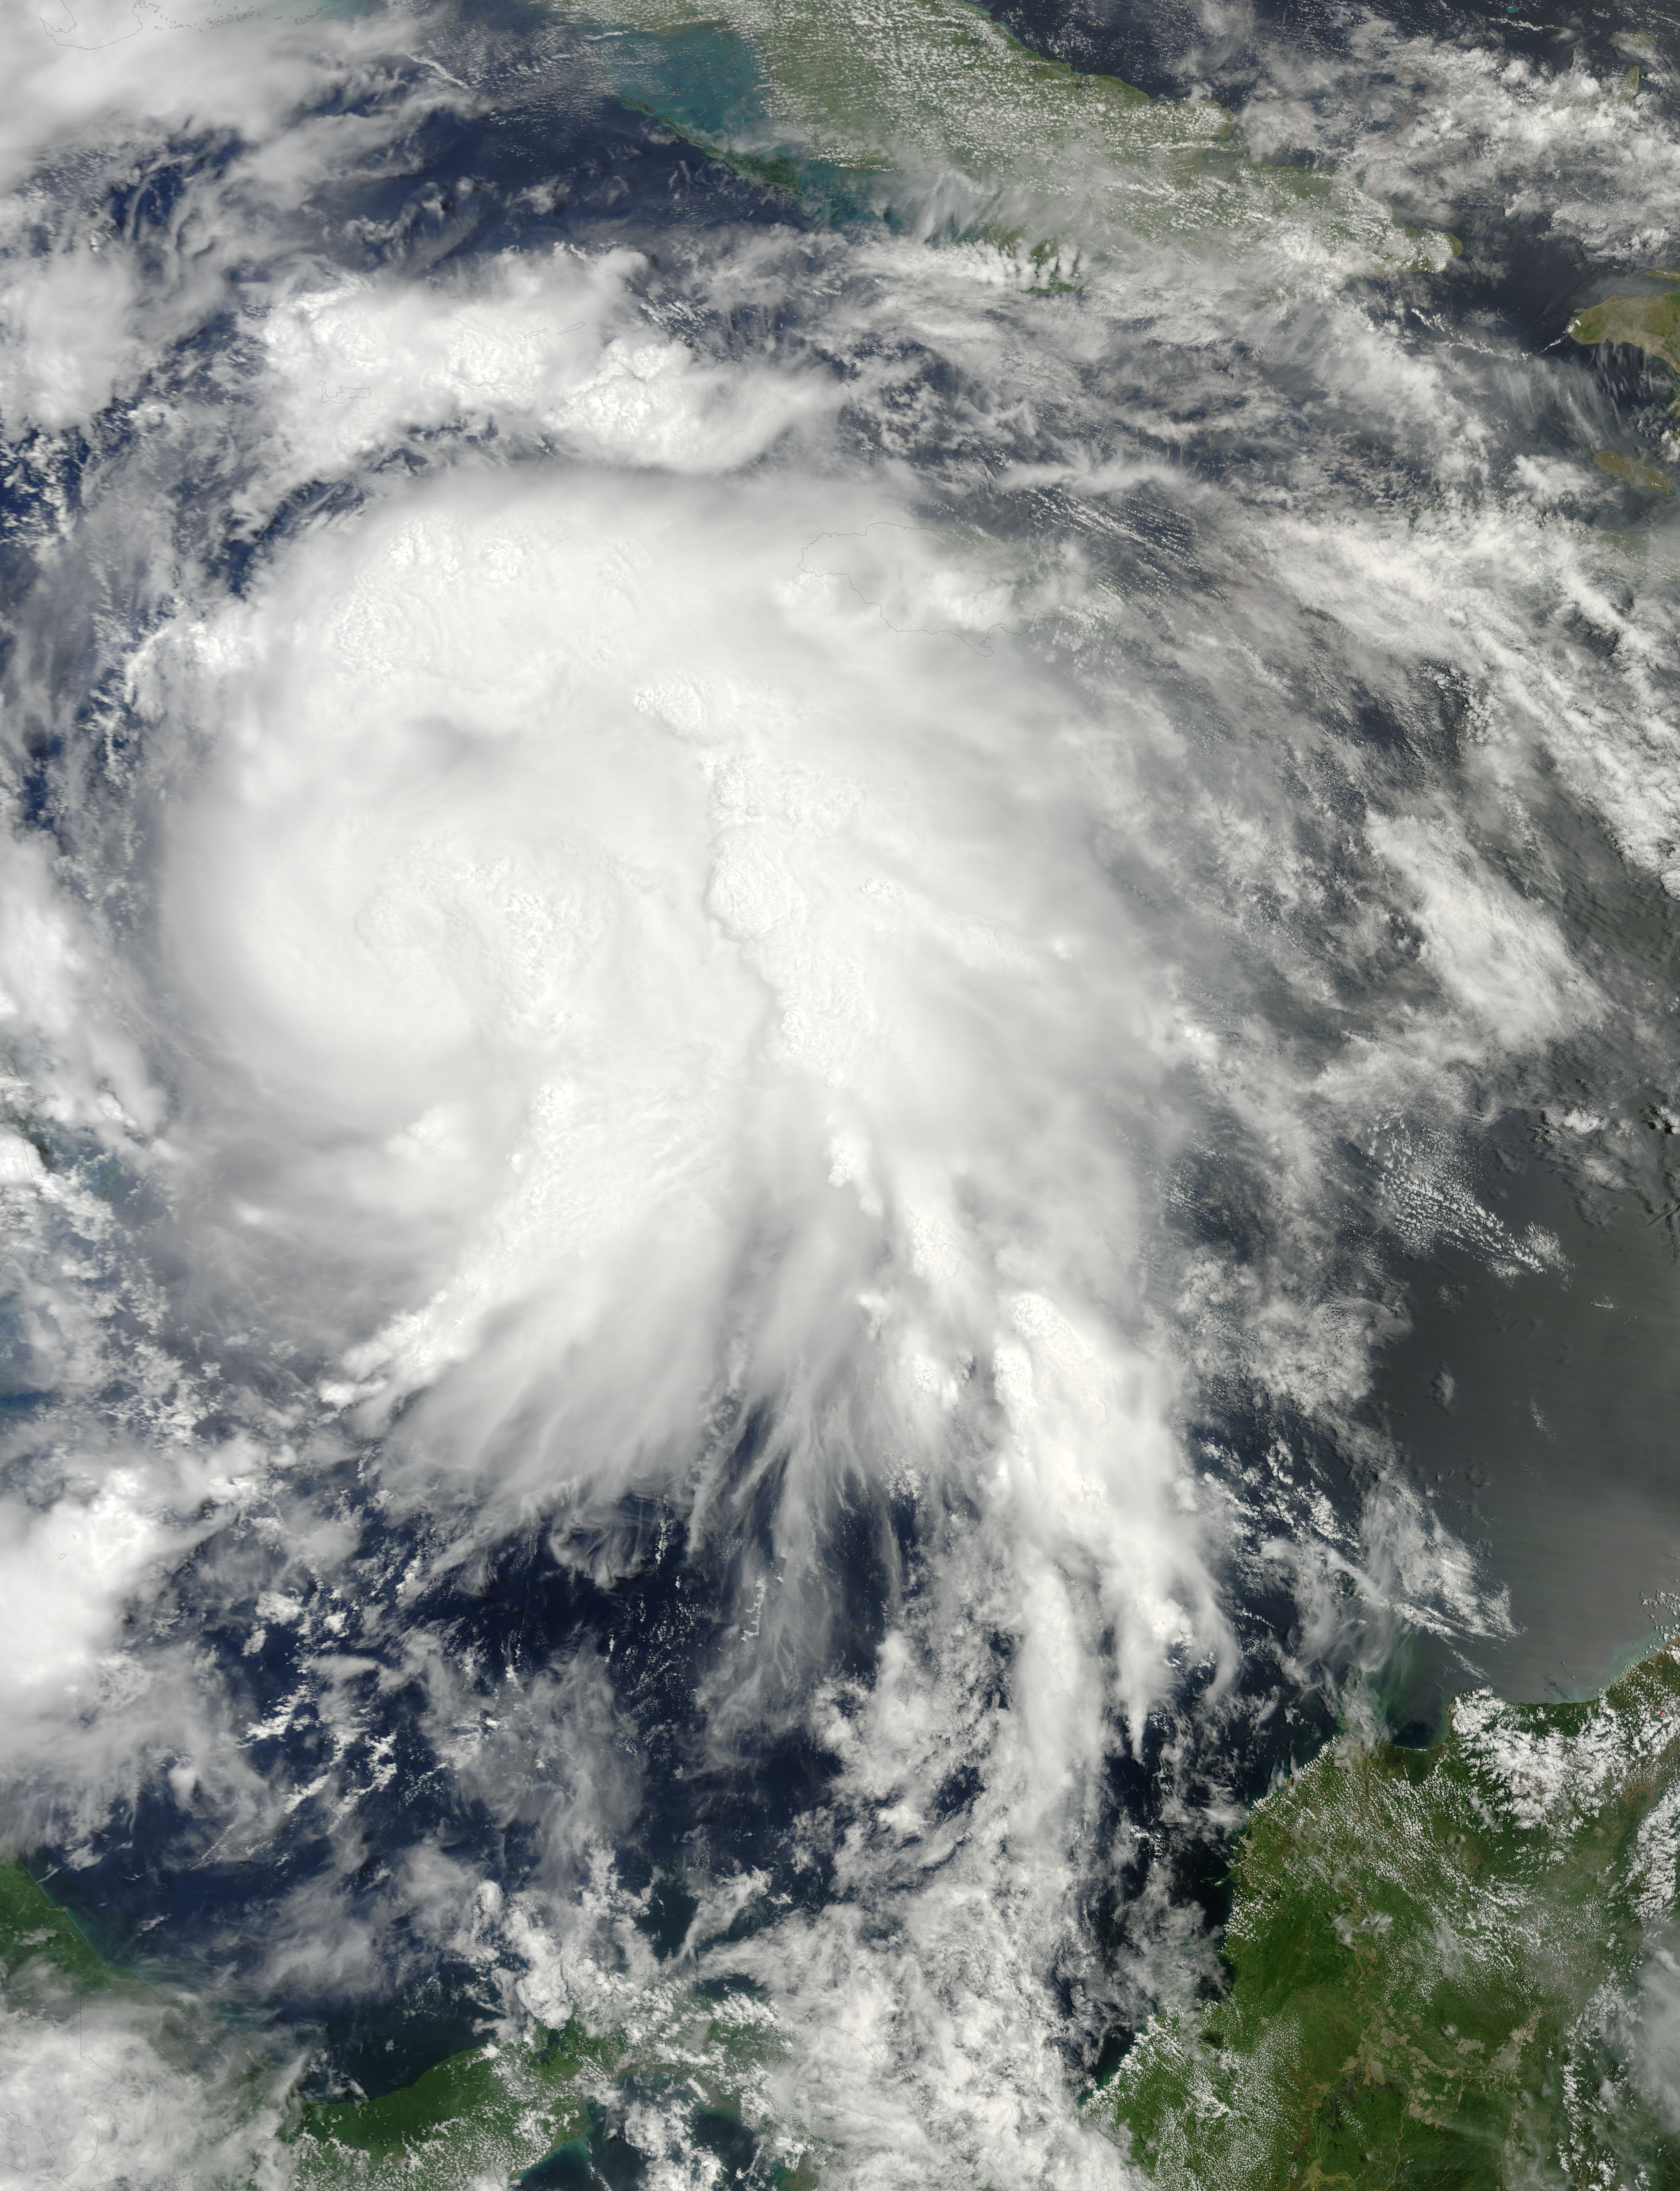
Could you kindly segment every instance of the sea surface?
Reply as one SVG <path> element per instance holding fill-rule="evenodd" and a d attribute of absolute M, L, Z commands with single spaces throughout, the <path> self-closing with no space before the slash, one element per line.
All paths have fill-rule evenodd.
<path fill-rule="evenodd" d="M 287 10 L 100 0 L 13 12 L 0 31 L 0 1838 L 97 1941 L 252 2050 L 267 2111 L 242 2114 L 113 2029 L 81 2045 L 9 2002 L 0 2181 L 283 2185 L 297 2098 L 389 2093 L 466 2046 L 544 2028 L 639 2029 L 679 1997 L 760 2004 L 777 2051 L 725 2131 L 698 2083 L 652 2073 L 601 2104 L 590 2165 L 606 2182 L 1064 2187 L 1133 2180 L 1079 2105 L 1151 2015 L 1216 1984 L 1227 1853 L 1249 1805 L 1352 1713 L 1421 1743 L 1467 1687 L 1529 1699 L 1594 1693 L 1680 1609 L 1680 595 L 1674 375 L 1649 354 L 1571 339 L 1579 310 L 1680 283 L 1680 20 L 1660 7 L 838 4 L 838 0 Z"/>

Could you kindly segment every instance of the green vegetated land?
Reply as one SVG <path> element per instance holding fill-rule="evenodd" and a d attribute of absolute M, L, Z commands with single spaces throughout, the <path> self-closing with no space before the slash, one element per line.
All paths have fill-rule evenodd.
<path fill-rule="evenodd" d="M 521 2047 L 478 2046 L 444 2060 L 406 2088 L 371 2100 L 304 2103 L 293 2134 L 299 2186 L 325 2188 L 352 2183 L 410 2185 L 424 2191 L 477 2182 L 506 2182 L 567 2146 L 575 2146 L 586 2173 L 589 2118 L 578 2085 L 578 2070 L 605 2066 L 582 2032 L 570 2026 L 563 2034 L 540 2034 L 534 2044 Z"/>
<path fill-rule="evenodd" d="M 528 2177 L 532 2184 L 590 2182 L 590 2148 L 608 2133 L 612 2107 L 629 2086 L 681 2091 L 692 2100 L 694 2140 L 731 2165 L 759 2163 L 759 2178 L 796 2190 L 815 2180 L 805 2147 L 752 2127 L 767 2120 L 760 2086 L 783 2050 L 774 2015 L 749 1994 L 726 1993 L 715 1999 L 687 1984 L 626 1990 L 626 2015 L 618 2029 L 594 2036 L 575 2018 L 560 2033 L 535 2029 L 515 2043 L 478 2045 L 436 2064 L 407 2087 L 373 2098 L 317 2101 L 285 2097 L 286 2066 L 225 2031 L 208 2012 L 171 1997 L 105 1957 L 20 1864 L 0 1866 L 0 2005 L 14 2013 L 57 2021 L 105 2018 L 145 2040 L 157 2054 L 159 2075 L 185 2072 L 216 2093 L 212 2120 L 218 2148 L 193 2182 L 234 2189 L 253 2182 L 257 2148 L 279 2142 L 299 2191 L 339 2191 L 345 2186 L 446 2191 Z"/>
<path fill-rule="evenodd" d="M 305 2103 L 291 2131 L 299 2191 L 335 2191 L 341 2186 L 389 2187 L 394 2191 L 460 2191 L 464 2185 L 524 2180 L 532 2183 L 590 2182 L 591 2146 L 609 2132 L 612 2105 L 629 2087 L 685 2091 L 692 2100 L 695 2144 L 737 2165 L 760 2160 L 760 2177 L 796 2190 L 814 2178 L 798 2144 L 760 2154 L 760 2136 L 750 2125 L 755 2086 L 781 2051 L 773 2017 L 749 1998 L 730 1995 L 715 2001 L 686 1989 L 636 2006 L 641 2031 L 624 2029 L 593 2037 L 576 2018 L 561 2033 L 539 2030 L 521 2045 L 477 2046 L 448 2058 L 401 2090 L 370 2100 Z"/>
<path fill-rule="evenodd" d="M 1596 452 L 1595 461 L 1603 469 L 1644 492 L 1665 494 L 1672 493 L 1671 485 L 1666 475 L 1658 467 L 1632 457 L 1610 451 Z"/>
<path fill-rule="evenodd" d="M 655 114 L 700 148 L 839 213 L 893 210 L 1019 252 L 1050 285 L 1069 277 L 1119 230 L 1189 245 L 1209 236 L 1302 224 L 1296 273 L 1444 265 L 1458 248 L 1450 237 L 1406 228 L 1377 202 L 1332 175 L 1248 161 L 1228 145 L 1233 118 L 1210 101 L 1158 102 L 1114 77 L 1078 71 L 1034 52 L 966 0 L 555 0 L 560 9 L 591 28 L 608 78 L 618 94 Z"/>
<path fill-rule="evenodd" d="M 1649 1658 L 1594 1703 L 1512 1706 L 1484 1693 L 1457 1699 L 1444 1739 L 1421 1751 L 1346 1735 L 1257 1806 L 1239 1844 L 1224 1999 L 1152 2022 L 1091 2108 L 1162 2191 L 1280 2191 L 1284 2186 L 1511 2191 L 1530 2186 L 1671 2187 L 1680 2183 L 1680 2143 L 1666 2119 L 1661 2074 L 1641 2052 L 1654 2023 L 1649 1987 L 1663 1969 L 1680 1858 L 1680 1643 Z"/>
<path fill-rule="evenodd" d="M 167 2007 L 162 1998 L 141 1981 L 105 1960 L 62 1908 L 54 1903 L 20 1863 L 0 1865 L 0 1971 L 3 1971 L 4 1997 L 8 2005 L 48 2013 L 102 1994 L 117 1993 L 161 2014 Z"/>
<path fill-rule="evenodd" d="M 1574 316 L 1567 331 L 1576 342 L 1591 347 L 1604 344 L 1626 344 L 1654 357 L 1680 378 L 1680 289 L 1654 295 L 1612 297 Z M 1603 469 L 1645 492 L 1668 494 L 1673 490 L 1668 475 L 1657 466 L 1634 457 L 1603 450 L 1594 459 Z M 1680 413 L 1680 396 L 1673 407 Z"/>
<path fill-rule="evenodd" d="M 1653 1654 L 1594 1703 L 1511 1706 L 1484 1693 L 1457 1699 L 1444 1739 L 1421 1751 L 1346 1734 L 1257 1806 L 1238 1845 L 1225 1997 L 1152 2022 L 1089 2113 L 1162 2191 L 1282 2191 L 1284 2186 L 1485 2191 L 1587 2185 L 1660 2191 L 1680 2183 L 1680 2089 L 1657 2041 L 1680 2025 L 1680 1965 L 1669 1955 L 1680 1860 L 1680 1642 Z M 696 2144 L 789 2190 L 817 2183 L 822 2156 L 776 2137 L 766 2075 L 783 2052 L 773 2013 L 753 1997 L 675 1985 L 627 1990 L 622 2025 L 593 2036 L 580 2023 L 456 2054 L 402 2090 L 377 2097 L 276 2105 L 275 2067 L 243 2057 L 249 2105 L 235 2110 L 273 2154 L 275 2131 L 301 2191 L 354 2185 L 455 2191 L 471 2182 L 583 2183 L 618 2103 L 637 2089 L 692 2092 Z M 7 2007 L 37 2015 L 107 2012 L 147 2037 L 164 2063 L 237 2086 L 236 2050 L 212 2047 L 208 2021 L 105 1959 L 19 1865 L 0 1868 L 0 1955 Z"/>
<path fill-rule="evenodd" d="M 1591 345 L 1613 342 L 1635 347 L 1658 359 L 1680 376 L 1680 289 L 1653 296 L 1614 296 L 1575 316 L 1568 331 L 1577 343 Z"/>
<path fill-rule="evenodd" d="M 94 2033 L 105 2020 L 141 2034 L 168 2068 L 202 2074 L 209 2066 L 206 2044 L 208 2034 L 193 2012 L 130 1971 L 105 1959 L 65 1910 L 52 1900 L 21 1864 L 0 1864 L 0 2006 L 15 2013 L 62 2023 L 79 2017 L 84 2031 Z"/>
<path fill-rule="evenodd" d="M 971 0 L 894 0 L 891 6 L 843 7 L 819 0 L 615 0 L 601 20 L 656 36 L 678 35 L 702 26 L 727 31 L 750 60 L 749 77 L 737 79 L 737 100 L 753 83 L 760 112 L 737 110 L 741 127 L 789 128 L 806 156 L 851 169 L 886 169 L 915 157 L 991 181 L 1012 173 L 1040 174 L 1055 151 L 1076 134 L 1127 150 L 1207 145 L 1229 133 L 1232 118 L 1211 103 L 1160 105 L 1114 77 L 1076 71 L 1033 52 Z"/>

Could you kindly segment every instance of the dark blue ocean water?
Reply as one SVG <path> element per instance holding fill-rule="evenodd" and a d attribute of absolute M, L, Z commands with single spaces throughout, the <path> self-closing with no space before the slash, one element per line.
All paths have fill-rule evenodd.
<path fill-rule="evenodd" d="M 325 1798 L 302 1799 L 258 1851 L 155 1771 L 90 1829 L 80 1818 L 31 1847 L 31 1866 L 111 1953 L 184 1974 L 311 2043 L 314 2091 L 391 2091 L 470 2040 L 501 2006 L 482 1972 L 412 1933 L 392 1866 L 419 1844 L 512 1892 L 540 1879 L 544 1807 L 567 1796 L 565 1744 L 524 1767 L 528 1802 L 508 1807 L 464 1790 L 428 1717 L 415 1639 L 447 1657 L 478 1709 L 585 1657 L 602 1671 L 610 1742 L 634 1767 L 636 1796 L 614 1854 L 656 1954 L 694 1950 L 695 1879 L 762 1871 L 782 1910 L 829 1907 L 846 1838 L 874 1829 L 829 1750 L 788 1715 L 717 1754 L 704 1700 L 753 1558 L 768 1556 L 779 1483 L 773 1467 L 727 1524 L 696 1536 L 681 1499 L 632 1498 L 586 1544 L 558 1539 L 545 1517 L 413 1590 L 404 1578 L 444 1539 L 424 1519 L 394 1522 L 378 1494 L 378 1439 L 319 1438 L 274 1500 L 249 1501 L 130 1612 L 125 1642 L 142 1655 L 186 1633 L 235 1722 L 276 1725 L 244 1753 L 259 1778 L 301 1790 L 336 1753 L 332 1715 L 354 1706 L 362 1743 L 395 1768 L 356 1805 L 355 1864 Z M 1208 1376 L 1186 1428 L 1212 1479 L 1263 1470 L 1282 1444 L 1350 1531 L 1387 1467 L 1414 1486 L 1508 1593 L 1512 1634 L 1400 1635 L 1382 1674 L 1397 1727 L 1421 1734 L 1452 1689 L 1484 1678 L 1517 1695 L 1580 1693 L 1671 1614 L 1680 1577 L 1675 1198 L 1665 1199 L 1666 1022 L 1618 1048 L 1620 1022 L 1535 1067 L 1520 1098 L 1489 1068 L 1464 1133 L 1458 1175 L 1514 1237 L 1544 1227 L 1559 1257 L 1516 1269 L 1475 1238 L 1409 1239 L 1367 1150 L 1342 1149 L 1323 1266 L 1387 1331 L 1351 1437 L 1240 1371 Z M 762 93 L 740 43 L 712 29 L 624 43 L 606 90 L 586 33 L 510 6 L 467 11 L 440 45 L 471 94 L 441 103 L 366 171 L 327 177 L 239 276 L 257 286 L 305 252 L 329 270 L 420 280 L 507 253 L 638 251 L 637 294 L 710 362 L 798 355 L 842 380 L 891 362 L 896 410 L 847 418 L 852 453 L 905 469 L 957 521 L 1016 544 L 1062 537 L 1075 497 L 1052 483 L 1028 492 L 972 464 L 977 368 L 884 322 L 842 356 L 794 279 L 772 304 L 717 301 L 703 265 L 766 233 L 816 281 L 836 282 L 834 242 L 892 226 L 809 173 L 805 192 L 698 149 L 757 111 Z M 85 427 L 20 439 L 3 487 L 7 613 L 48 652 L 55 709 L 19 737 L 23 817 L 77 862 L 131 825 L 124 799 L 148 737 L 109 635 L 174 612 L 172 589 L 124 603 L 77 589 L 79 546 L 142 459 L 149 404 L 244 401 L 249 332 L 231 312 L 205 316 Z M 1257 1520 L 1222 1572 L 1249 1703 L 1197 1754 L 1198 1680 L 1102 1767 L 1102 1830 L 1136 1853 L 1092 1885 L 1085 1915 L 1097 1966 L 1122 1967 L 1149 1881 L 1217 1922 L 1231 1824 L 1283 1764 L 1309 1753 L 1335 1723 L 1330 1688 L 1359 1650 L 1357 1623 L 1311 1643 L 1299 1598 L 1262 1556 Z M 1415 436 L 1321 387 L 1312 354 L 1256 355 L 1239 332 L 1212 368 L 1164 328 L 1087 354 L 1008 427 L 1009 460 L 1050 464 L 1081 437 L 1108 456 L 1167 455 L 1187 481 L 1257 505 L 1319 447 L 1327 499 L 1429 498 L 1440 489 Z M 257 1426 L 330 1369 L 219 1329 L 162 1199 L 72 1128 L 46 1124 L 43 1154 L 98 1196 L 157 1282 L 147 1321 L 113 1273 L 109 1378 L 66 1400 L 50 1347 L 12 1305 L 7 1460 L 17 1483 L 42 1481 L 65 1426 L 119 1414 L 141 1387 L 143 1344 L 191 1364 L 215 1395 L 195 1433 L 207 1446 Z M 1324 103 L 1347 100 L 1359 13 L 1282 2 L 1216 34 L 1187 9 L 1013 8 L 999 15 L 1034 48 L 1175 98 L 1199 83 L 1237 107 L 1285 61 L 1324 65 Z M 1366 883 L 1337 847 L 1373 795 L 1456 797 L 1469 697 L 1428 661 L 1369 680 L 1326 640 L 1332 675 L 1291 699 L 1358 760 L 1300 822 L 1322 889 L 1315 936 L 1353 925 Z M 1537 354 L 1608 270 L 1576 236 L 1504 212 L 1495 180 L 1447 210 L 1465 254 L 1445 275 L 1369 284 L 1372 320 L 1418 315 L 1420 344 L 1467 333 Z M 415 430 L 358 479 L 304 480 L 255 530 L 238 507 L 265 453 L 234 430 L 214 446 L 214 475 L 161 478 L 153 522 L 206 599 L 242 597 L 287 548 L 400 477 L 447 469 L 464 447 L 455 430 Z M 824 1678 L 867 1687 L 890 1625 L 928 1589 L 939 1531 L 914 1501 L 860 1477 L 824 1541 L 833 1619 Z M 1287 1234 L 1258 1130 L 1234 1101 L 1161 1186 L 1172 1239 L 1266 1282 Z M 1309 1063 L 1410 995 L 1404 935 L 1335 956 L 1316 1006 L 1236 943 L 1201 976 L 1231 1020 L 1256 1015 Z M 1151 605 L 1137 658 L 1165 662 L 1175 606 L 1231 579 L 1200 534 L 1194 497 L 1144 479 L 1090 555 L 1115 589 Z M 1607 991 L 1672 985 L 1674 902 L 1653 882 L 1628 883 L 1601 833 L 1568 900 Z M 1530 390 L 1521 419 L 1490 408 L 1489 431 L 1558 457 L 1649 416 L 1661 378 L 1625 355 Z M 1545 63 L 1609 66 L 1611 16 L 1547 8 L 1391 10 L 1398 32 Z M 279 1915 L 310 1882 L 333 1881 L 344 1918 L 377 1940 L 378 1981 L 258 1983 Z M 236 149 L 214 134 L 149 151 L 105 208 L 111 226 L 162 280 L 182 197 Z M 284 1534 L 304 1508 L 333 1524 L 344 1551 L 296 1616 L 264 1620 L 259 1601 L 288 1567 Z M 1133 2025 L 1119 1993 L 1108 2012 L 1070 2014 L 1065 2043 L 1079 2075 L 1112 2063 Z M 741 1424 L 723 1487 L 743 1485 L 774 1442 L 774 1419 Z M 645 2162 L 603 2116 L 594 2158 L 605 2181 L 636 2181 Z M 938 1790 L 930 1828 L 972 1812 L 982 1782 L 967 1764 Z M 1137 887 L 1139 930 L 1168 953 L 1178 913 Z M 1190 737 L 1225 735 L 1188 681 L 1174 688 Z M 333 1651 L 354 1665 L 331 1694 L 312 1671 L 330 1610 Z M 981 1652 L 1005 1698 L 1017 1639 L 999 1627 Z M 1609 1169 L 1582 1170 L 1609 1119 L 1629 1123 Z M 753 2166 L 750 2137 L 713 2125 L 732 2165 Z M 1630 500 L 1593 520 L 1618 534 L 1649 521 Z"/>

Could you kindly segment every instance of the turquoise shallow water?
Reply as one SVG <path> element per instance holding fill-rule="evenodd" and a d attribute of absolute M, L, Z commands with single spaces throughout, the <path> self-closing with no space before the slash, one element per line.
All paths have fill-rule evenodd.
<path fill-rule="evenodd" d="M 595 49 L 617 96 L 630 104 L 645 107 L 701 142 L 718 143 L 752 138 L 767 132 L 766 86 L 762 69 L 747 43 L 722 24 L 700 24 L 656 36 L 602 25 L 584 33 Z"/>
<path fill-rule="evenodd" d="M 772 117 L 769 88 L 763 68 L 749 42 L 724 22 L 694 24 L 657 34 L 600 25 L 582 31 L 616 99 L 669 127 L 698 153 L 716 151 L 732 168 L 785 194 L 785 210 L 791 215 L 796 207 L 825 220 L 850 224 L 874 212 L 866 176 L 804 155 Z"/>

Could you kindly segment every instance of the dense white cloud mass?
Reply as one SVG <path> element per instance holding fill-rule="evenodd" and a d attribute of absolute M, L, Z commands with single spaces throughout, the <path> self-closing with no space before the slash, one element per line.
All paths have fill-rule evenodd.
<path fill-rule="evenodd" d="M 558 481 L 462 478 L 398 494 L 211 623 L 161 634 L 141 674 L 152 719 L 216 725 L 220 751 L 170 822 L 162 906 L 171 954 L 276 1120 L 268 1141 L 289 1158 L 264 1196 L 321 1254 L 360 1235 L 405 1274 L 399 1310 L 344 1351 L 322 1395 L 373 1429 L 419 1391 L 386 1463 L 399 1500 L 465 1477 L 477 1532 L 685 1482 L 712 1424 L 769 1409 L 787 1470 L 777 1548 L 803 1593 L 830 1508 L 852 1478 L 954 1471 L 1056 1567 L 1072 1559 L 1097 1581 L 1118 1682 L 1135 1716 L 1162 1693 L 1164 1648 L 1220 1636 L 1196 1539 L 1176 1500 L 1171 1383 L 1139 1341 L 1138 1218 L 1121 1134 L 1140 1141 L 1176 1047 L 1169 986 L 1151 972 L 1093 840 L 1093 821 L 1128 834 L 1125 745 L 1005 646 L 979 657 L 949 634 L 894 631 L 842 579 L 800 569 L 807 542 L 879 507 L 804 483 L 686 489 L 578 471 Z M 952 543 L 907 527 L 900 586 L 953 615 Z M 1045 1677 L 1100 1710 L 1102 1681 L 1057 1665 Z M 271 1213 L 242 1213 L 258 1246 Z"/>
<path fill-rule="evenodd" d="M 1498 1580 L 1400 1477 L 1367 1399 L 1375 1348 L 1406 1320 L 1384 1257 L 1453 1238 L 1496 1272 L 1559 1264 L 1545 1227 L 1478 1201 L 1464 1150 L 1477 1129 L 1605 1030 L 1660 1067 L 1666 1039 L 1612 939 L 1680 860 L 1663 538 L 1592 528 L 1606 403 L 1580 363 L 1440 332 L 1428 291 L 1350 289 L 1345 223 L 1313 244 L 1312 205 L 1228 248 L 1115 231 L 1077 293 L 1044 293 L 1010 249 L 923 224 L 817 230 L 722 174 L 717 219 L 646 208 L 609 162 L 493 187 L 494 135 L 597 128 L 601 83 L 589 41 L 550 25 L 392 14 L 167 26 L 141 4 L 7 26 L 0 401 L 18 492 L 0 901 L 1 1175 L 20 1413 L 0 1499 L 0 1737 L 14 1842 L 96 1872 L 123 1832 L 157 1869 L 263 1867 L 182 1962 L 243 2007 L 313 2014 L 465 1972 L 507 2017 L 633 2018 L 674 1981 L 646 1938 L 650 1873 L 686 1879 L 686 1972 L 754 1982 L 788 2040 L 768 2104 L 858 2185 L 1119 2183 L 1120 2158 L 1079 2125 L 1072 2095 L 1110 2019 L 1194 1978 L 1201 1924 L 1173 1892 L 1171 1850 L 1233 1824 L 1271 1715 L 1405 1623 L 1469 1651 L 1511 1625 Z M 1406 52 L 1485 133 L 1327 136 L 1373 188 L 1445 219 L 1466 188 L 1570 162 L 1574 232 L 1620 248 L 1605 200 L 1660 120 L 1414 41 Z M 213 2181 L 223 2104 L 143 2076 L 144 2040 L 111 2024 L 100 2076 L 134 2182 Z M 41 2170 L 94 2180 L 58 2139 L 63 2033 L 30 2023 L 0 2093 Z M 567 1613 L 493 1648 L 471 1619 L 540 1576 Z M 648 1573 L 678 1579 L 633 1681 L 615 1610 Z M 1329 128 L 1277 77 L 1249 119 L 1261 151 Z M 807 1774 L 772 1848 L 739 1825 L 789 1756 Z M 637 2137 L 697 2167 L 681 2093 Z M 673 1849 L 657 1838 L 680 1787 L 713 1790 Z"/>

